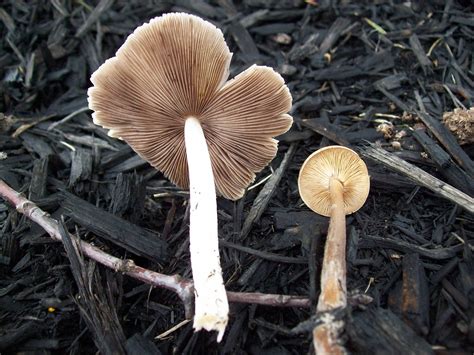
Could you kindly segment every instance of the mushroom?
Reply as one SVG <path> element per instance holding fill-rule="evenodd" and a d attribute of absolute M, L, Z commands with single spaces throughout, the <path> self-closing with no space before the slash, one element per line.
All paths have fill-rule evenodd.
<path fill-rule="evenodd" d="M 340 146 L 330 146 L 318 150 L 307 158 L 300 169 L 298 184 L 300 196 L 306 205 L 315 212 L 324 216 L 330 217 L 330 221 L 326 243 L 321 276 L 321 293 L 318 300 L 317 311 L 322 312 L 346 307 L 347 303 L 346 282 L 346 232 L 345 215 L 353 213 L 362 207 L 368 197 L 370 182 L 366 165 L 354 151 L 348 148 Z M 313 334 L 316 353 L 321 354 L 339 353 L 341 349 L 328 338 L 334 337 L 335 324 L 331 324 L 333 320 L 326 317 L 327 322 L 316 328 Z"/>
<path fill-rule="evenodd" d="M 216 330 L 221 341 L 228 319 L 228 303 L 223 281 L 219 257 L 216 193 L 234 201 L 242 197 L 247 186 L 255 179 L 255 175 L 271 161 L 277 152 L 277 142 L 273 137 L 286 132 L 292 124 L 292 118 L 287 113 L 291 106 L 291 95 L 281 76 L 268 67 L 254 65 L 227 82 L 231 55 L 220 29 L 198 17 L 182 13 L 170 13 L 153 19 L 135 30 L 118 50 L 115 57 L 109 59 L 90 77 L 93 85 L 88 91 L 89 106 L 93 111 L 93 122 L 109 130 L 109 135 L 123 139 L 141 156 L 178 186 L 190 189 L 190 251 L 195 293 L 195 306 L 194 329 Z"/>

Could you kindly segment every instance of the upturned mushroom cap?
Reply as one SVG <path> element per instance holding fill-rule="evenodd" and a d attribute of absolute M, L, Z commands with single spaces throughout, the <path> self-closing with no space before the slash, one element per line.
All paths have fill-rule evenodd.
<path fill-rule="evenodd" d="M 305 204 L 316 213 L 326 216 L 330 216 L 332 202 L 329 190 L 329 181 L 333 177 L 339 180 L 343 186 L 343 197 L 345 209 L 345 214 L 350 214 L 355 212 L 362 207 L 368 196 L 370 185 L 370 181 L 367 168 L 363 160 L 351 149 L 341 146 L 328 146 L 315 152 L 308 157 L 303 164 L 300 170 L 298 184 L 300 195 Z"/>
<path fill-rule="evenodd" d="M 194 117 L 200 121 L 206 138 L 211 158 L 217 192 L 226 198 L 237 199 L 243 195 L 245 189 L 254 179 L 256 174 L 272 160 L 277 151 L 277 141 L 271 138 L 287 131 L 292 123 L 292 117 L 286 114 L 291 106 L 292 98 L 281 76 L 268 67 L 252 66 L 227 83 L 231 54 L 219 29 L 198 17 L 182 13 L 172 13 L 158 17 L 139 27 L 130 35 L 114 57 L 106 61 L 91 77 L 93 85 L 88 92 L 89 107 L 94 111 L 94 122 L 110 130 L 109 135 L 122 138 L 142 157 L 180 187 L 189 188 L 189 181 L 184 138 L 184 125 L 187 118 Z"/>

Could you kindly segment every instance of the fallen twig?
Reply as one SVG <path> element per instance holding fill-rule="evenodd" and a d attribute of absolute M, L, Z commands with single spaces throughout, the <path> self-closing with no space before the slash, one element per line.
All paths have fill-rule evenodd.
<path fill-rule="evenodd" d="M 138 266 L 131 259 L 120 259 L 109 254 L 86 242 L 79 240 L 78 243 L 84 255 L 108 267 L 154 286 L 161 287 L 175 292 L 184 304 L 187 317 L 192 315 L 193 299 L 193 289 L 192 282 L 181 278 L 178 274 L 171 276 L 158 273 Z M 54 219 L 50 217 L 48 213 L 42 210 L 34 203 L 8 186 L 4 181 L 0 180 L 0 196 L 13 205 L 17 211 L 23 214 L 39 225 L 54 239 L 58 241 L 62 241 L 58 222 Z M 71 238 L 76 238 L 71 235 Z"/>
<path fill-rule="evenodd" d="M 256 293 L 236 292 L 232 292 L 228 291 L 227 294 L 229 302 L 244 303 L 249 303 L 256 304 L 279 307 L 301 307 L 308 308 L 311 306 L 310 301 L 307 297 L 288 295 L 272 294 Z"/>
<path fill-rule="evenodd" d="M 194 290 L 192 281 L 183 278 L 179 275 L 167 275 L 152 271 L 136 265 L 133 260 L 127 259 L 119 259 L 82 240 L 78 240 L 77 242 L 83 254 L 103 265 L 153 286 L 167 289 L 176 293 L 184 305 L 186 318 L 191 318 L 193 314 L 194 296 L 193 292 Z M 17 211 L 23 214 L 39 225 L 54 239 L 58 241 L 62 241 L 61 235 L 58 222 L 54 219 L 50 217 L 48 213 L 42 210 L 34 203 L 10 187 L 2 180 L 0 180 L 0 196 L 16 208 Z M 310 307 L 310 299 L 300 296 L 256 293 L 234 292 L 227 292 L 229 301 L 239 303 L 250 303 L 270 306 L 289 307 Z M 77 239 L 71 234 L 71 238 Z"/>
<path fill-rule="evenodd" d="M 419 168 L 380 148 L 372 146 L 359 149 L 360 154 L 365 157 L 369 158 L 390 168 L 406 176 L 418 184 L 455 203 L 469 212 L 474 213 L 474 199 L 468 195 L 448 184 L 440 180 Z"/>
<path fill-rule="evenodd" d="M 293 143 L 285 154 L 285 155 L 279 167 L 272 175 L 268 180 L 258 195 L 255 199 L 251 209 L 249 213 L 244 222 L 240 235 L 240 239 L 245 239 L 248 235 L 252 227 L 254 222 L 259 219 L 265 210 L 284 173 L 286 170 L 296 149 L 297 144 Z"/>

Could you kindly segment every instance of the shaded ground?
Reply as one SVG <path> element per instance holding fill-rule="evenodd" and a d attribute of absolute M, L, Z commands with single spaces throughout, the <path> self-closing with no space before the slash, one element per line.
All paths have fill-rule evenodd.
<path fill-rule="evenodd" d="M 311 152 L 334 141 L 358 148 L 370 141 L 473 196 L 472 144 L 460 147 L 440 121 L 443 113 L 474 104 L 473 7 L 469 1 L 410 2 L 398 5 L 382 1 L 372 5 L 318 1 L 220 0 L 210 3 L 183 0 L 175 2 L 145 1 L 136 6 L 128 2 L 107 0 L 98 2 L 42 1 L 0 1 L 0 77 L 0 177 L 58 219 L 64 216 L 67 229 L 115 256 L 134 259 L 138 264 L 163 273 L 191 277 L 189 264 L 187 194 L 177 189 L 121 142 L 108 137 L 105 131 L 92 124 L 85 97 L 91 73 L 119 47 L 136 26 L 166 11 L 187 11 L 201 16 L 221 27 L 233 53 L 231 77 L 254 63 L 272 66 L 284 76 L 293 95 L 293 130 L 281 137 L 279 152 L 273 163 L 256 177 L 257 184 L 279 167 L 286 153 L 290 159 L 266 206 L 255 202 L 265 183 L 251 189 L 237 202 L 218 200 L 222 263 L 228 290 L 298 295 L 316 300 L 327 220 L 313 214 L 303 205 L 297 190 L 298 169 Z M 91 297 L 100 303 L 77 301 L 78 287 L 62 244 L 53 241 L 39 228 L 0 201 L 0 351 L 41 350 L 54 353 L 94 353 L 93 328 L 83 314 L 107 314 L 113 331 L 105 331 L 104 342 L 127 342 L 128 349 L 147 348 L 152 353 L 255 353 L 281 354 L 306 353 L 311 347 L 310 333 L 290 334 L 288 330 L 309 319 L 313 310 L 232 304 L 231 322 L 222 344 L 215 345 L 215 335 L 193 333 L 190 322 L 160 341 L 152 339 L 185 319 L 182 306 L 172 292 L 156 289 L 86 261 L 84 266 L 92 276 Z M 370 198 L 361 210 L 348 218 L 348 289 L 355 294 L 366 294 L 374 300 L 362 310 L 356 306 L 347 321 L 347 348 L 358 353 L 382 351 L 384 344 L 395 352 L 422 353 L 453 351 L 471 353 L 474 349 L 474 303 L 473 216 L 456 205 L 367 159 L 372 179 Z M 398 346 L 380 334 L 401 336 Z M 257 207 L 264 211 L 260 218 L 250 219 Z M 124 220 L 139 226 L 125 229 Z"/>

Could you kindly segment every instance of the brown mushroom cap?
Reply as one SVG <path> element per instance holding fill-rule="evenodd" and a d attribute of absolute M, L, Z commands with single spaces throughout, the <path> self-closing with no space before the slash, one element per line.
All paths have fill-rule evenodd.
<path fill-rule="evenodd" d="M 122 138 L 142 157 L 163 173 L 174 183 L 183 188 L 189 188 L 188 170 L 184 140 L 184 125 L 187 118 L 192 116 L 200 120 L 208 144 L 215 180 L 217 192 L 228 199 L 239 199 L 243 194 L 245 189 L 254 179 L 256 174 L 272 160 L 277 151 L 277 141 L 272 138 L 287 131 L 292 123 L 292 117 L 286 114 L 291 106 L 291 96 L 281 76 L 268 67 L 252 66 L 227 83 L 231 54 L 219 29 L 198 17 L 182 13 L 172 13 L 155 18 L 138 28 L 130 35 L 114 57 L 106 61 L 90 78 L 94 86 L 88 90 L 89 106 L 94 112 L 94 122 L 110 130 L 109 135 Z"/>
<path fill-rule="evenodd" d="M 363 160 L 351 149 L 341 146 L 330 146 L 318 150 L 312 154 L 306 159 L 301 168 L 298 181 L 298 185 L 301 198 L 308 207 L 317 213 L 326 216 L 330 216 L 332 203 L 329 188 L 329 183 L 332 176 L 337 179 L 343 184 L 343 197 L 345 209 L 345 214 L 350 214 L 361 208 L 365 202 L 368 196 L 370 185 L 370 181 L 367 168 Z"/>

